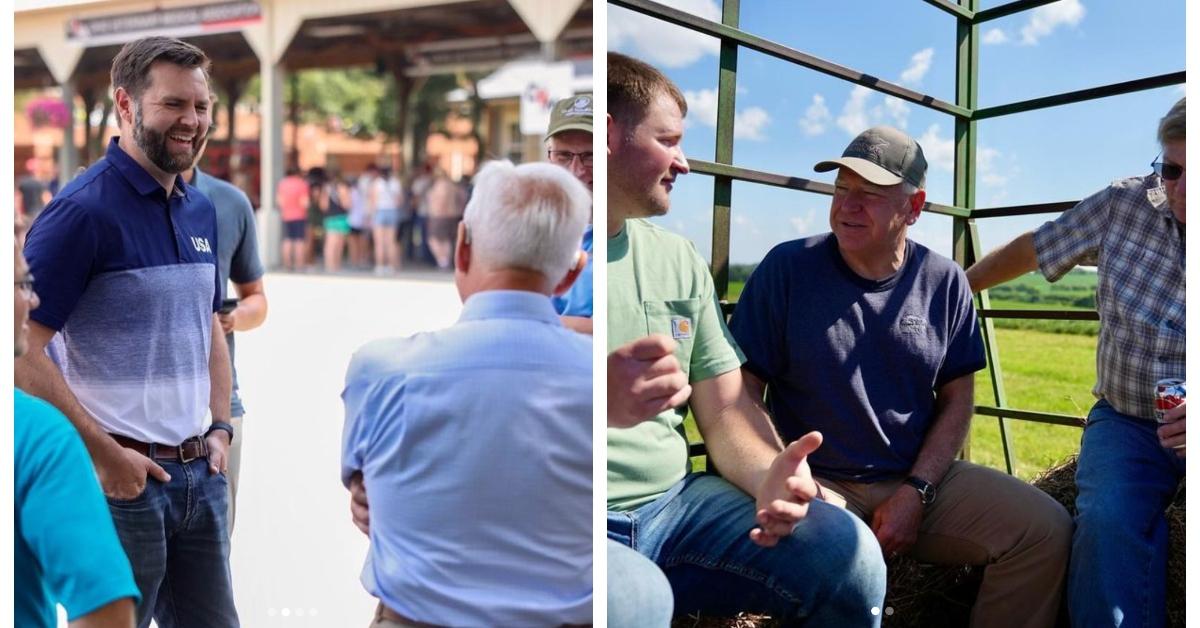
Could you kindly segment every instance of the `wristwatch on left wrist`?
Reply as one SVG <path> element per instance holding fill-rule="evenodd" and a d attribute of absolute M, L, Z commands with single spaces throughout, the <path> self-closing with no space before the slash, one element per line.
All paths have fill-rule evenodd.
<path fill-rule="evenodd" d="M 932 483 L 915 476 L 910 476 L 903 481 L 907 484 L 914 487 L 920 496 L 923 505 L 930 505 L 935 501 L 937 494 L 937 489 Z"/>
<path fill-rule="evenodd" d="M 221 421 L 213 421 L 205 434 L 205 437 L 211 435 L 213 431 L 218 430 L 226 432 L 229 437 L 229 442 L 232 443 L 234 436 L 234 427 L 229 423 Z"/>

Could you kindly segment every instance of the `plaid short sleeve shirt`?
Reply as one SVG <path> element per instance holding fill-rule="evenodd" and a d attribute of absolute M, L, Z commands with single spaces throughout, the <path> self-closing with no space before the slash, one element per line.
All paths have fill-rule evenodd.
<path fill-rule="evenodd" d="M 1158 380 L 1171 377 L 1185 378 L 1185 233 L 1170 211 L 1161 179 L 1155 175 L 1119 180 L 1036 230 L 1034 240 L 1040 271 L 1053 283 L 1078 264 L 1098 265 L 1097 307 L 1101 321 L 1097 360 L 1097 381 L 1092 393 L 1109 401 L 1119 412 L 1151 420 L 1154 415 L 1154 385 Z"/>

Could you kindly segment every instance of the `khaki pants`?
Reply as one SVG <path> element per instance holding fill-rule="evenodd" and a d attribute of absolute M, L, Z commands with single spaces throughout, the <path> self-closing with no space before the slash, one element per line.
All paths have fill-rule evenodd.
<path fill-rule="evenodd" d="M 935 503 L 926 506 L 917 541 L 909 552 L 912 557 L 923 562 L 952 565 L 986 565 L 979 594 L 971 614 L 972 628 L 1027 626 L 1032 627 L 1054 627 L 1062 595 L 1073 529 L 1072 520 L 1064 508 L 1041 490 L 1003 472 L 962 461 L 954 461 L 939 485 Z M 847 509 L 870 525 L 874 510 L 903 485 L 902 481 L 856 483 L 817 478 L 827 493 L 831 492 L 845 500 Z"/>
<path fill-rule="evenodd" d="M 239 474 L 240 468 L 241 448 L 243 440 L 242 432 L 243 426 L 243 416 L 230 418 L 230 423 L 233 427 L 235 435 L 229 449 L 226 474 L 229 488 L 227 515 L 229 536 L 232 537 L 236 511 L 236 500 Z"/>
<path fill-rule="evenodd" d="M 434 625 L 410 620 L 401 616 L 380 603 L 377 607 L 374 619 L 368 628 L 438 628 Z M 590 624 L 582 625 L 564 625 L 564 628 L 590 628 Z"/>
<path fill-rule="evenodd" d="M 374 618 L 368 628 L 435 628 L 432 624 L 428 624 L 412 621 L 402 617 L 384 606 L 382 602 L 378 604 Z"/>

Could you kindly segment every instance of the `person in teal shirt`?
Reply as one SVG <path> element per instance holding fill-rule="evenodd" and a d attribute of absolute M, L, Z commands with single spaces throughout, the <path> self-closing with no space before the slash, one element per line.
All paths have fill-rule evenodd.
<path fill-rule="evenodd" d="M 57 626 L 56 603 L 65 607 L 71 628 L 127 628 L 133 625 L 134 607 L 140 596 L 83 441 L 66 417 L 49 403 L 14 388 L 13 424 L 14 450 L 14 626 L 48 628 Z M 22 243 L 18 226 L 14 271 L 15 356 L 21 356 L 27 348 L 28 313 L 38 305 L 27 263 L 21 253 Z"/>

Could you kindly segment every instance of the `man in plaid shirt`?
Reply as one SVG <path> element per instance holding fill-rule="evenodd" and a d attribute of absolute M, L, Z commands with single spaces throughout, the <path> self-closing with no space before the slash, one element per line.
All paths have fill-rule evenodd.
<path fill-rule="evenodd" d="M 1185 205 L 1186 183 L 1185 100 L 1181 98 L 1161 121 L 1157 132 L 1163 153 L 1153 164 L 1154 174 L 1117 181 L 1051 221 L 990 253 L 966 272 L 973 291 L 985 289 L 1036 269 L 1053 282 L 1078 264 L 1098 265 L 1097 301 L 1100 321 L 1096 384 L 1093 391 L 1098 400 L 1089 414 L 1079 457 L 1077 515 L 1068 582 L 1069 607 L 1073 626 L 1165 625 L 1165 588 L 1168 542 L 1164 512 L 1185 473 L 1185 405 L 1166 412 L 1162 426 L 1154 421 L 1154 383 L 1164 378 L 1185 378 Z"/>

